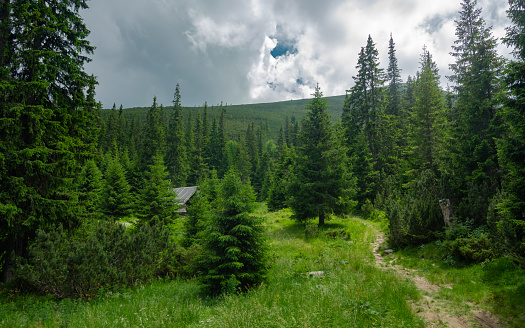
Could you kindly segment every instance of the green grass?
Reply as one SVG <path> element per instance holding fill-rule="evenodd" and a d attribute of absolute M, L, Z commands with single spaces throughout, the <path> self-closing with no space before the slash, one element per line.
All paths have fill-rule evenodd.
<path fill-rule="evenodd" d="M 525 327 L 525 271 L 515 266 L 509 258 L 503 258 L 478 264 L 463 264 L 445 255 L 446 251 L 438 242 L 414 248 L 407 248 L 394 253 L 392 257 L 397 259 L 394 264 L 400 264 L 405 267 L 418 270 L 418 274 L 425 276 L 432 283 L 442 285 L 449 285 L 453 289 L 441 288 L 438 297 L 453 300 L 459 303 L 473 302 L 490 311 L 500 316 L 509 323 L 508 327 Z"/>
<path fill-rule="evenodd" d="M 371 223 L 353 218 L 332 218 L 325 227 L 305 226 L 290 220 L 288 210 L 268 214 L 263 205 L 256 213 L 265 218 L 269 237 L 269 248 L 272 266 L 266 282 L 247 293 L 229 295 L 213 299 L 200 296 L 199 284 L 194 279 L 159 280 L 147 285 L 117 292 L 105 291 L 97 299 L 90 301 L 57 300 L 47 297 L 17 295 L 12 291 L 4 290 L 1 295 L 0 326 L 12 327 L 238 327 L 423 327 L 423 323 L 412 312 L 408 304 L 409 299 L 418 299 L 419 295 L 413 283 L 403 279 L 391 272 L 375 268 L 370 244 L 376 237 L 377 230 Z M 312 271 L 324 271 L 324 276 L 307 275 Z"/>

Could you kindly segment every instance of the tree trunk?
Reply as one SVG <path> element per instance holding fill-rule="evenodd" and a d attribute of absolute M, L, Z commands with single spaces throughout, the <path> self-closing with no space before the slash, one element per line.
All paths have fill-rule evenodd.
<path fill-rule="evenodd" d="M 319 215 L 319 224 L 317 225 L 322 226 L 325 224 L 325 216 L 326 216 L 324 212 L 321 212 Z"/>
<path fill-rule="evenodd" d="M 454 216 L 452 207 L 449 199 L 441 199 L 443 200 L 439 200 L 439 202 L 442 212 L 444 218 L 444 222 L 446 227 L 449 227 L 454 224 Z"/>

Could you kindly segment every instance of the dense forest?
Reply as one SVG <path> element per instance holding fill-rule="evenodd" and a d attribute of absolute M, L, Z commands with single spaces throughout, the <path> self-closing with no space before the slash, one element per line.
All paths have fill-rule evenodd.
<path fill-rule="evenodd" d="M 330 117 L 328 102 L 318 84 L 312 99 L 301 102 L 301 108 L 279 113 L 280 123 L 267 113 L 259 117 L 245 105 L 243 118 L 233 116 L 232 105 L 216 105 L 190 109 L 182 107 L 183 86 L 175 85 L 173 103 L 165 108 L 153 98 L 151 107 L 145 110 L 116 108 L 102 110 L 95 93 L 96 78 L 85 73 L 83 66 L 94 49 L 85 38 L 90 33 L 79 17 L 79 10 L 87 7 L 85 0 L 34 2 L 14 0 L 0 2 L 0 80 L 0 268 L 2 280 L 59 297 L 83 297 L 96 292 L 99 283 L 122 287 L 161 276 L 197 276 L 210 295 L 254 286 L 264 280 L 268 266 L 262 222 L 250 214 L 256 201 L 265 202 L 271 210 L 291 208 L 295 220 L 305 223 L 314 220 L 321 226 L 333 216 L 358 214 L 369 219 L 388 221 L 388 243 L 393 249 L 441 241 L 451 260 L 469 263 L 507 257 L 521 266 L 525 265 L 525 1 L 510 0 L 508 13 L 511 23 L 502 42 L 513 49 L 513 60 L 507 60 L 497 53 L 498 42 L 483 19 L 475 0 L 463 0 L 457 19 L 448 86 L 440 86 L 440 73 L 430 51 L 422 44 L 418 71 L 402 82 L 393 35 L 388 46 L 388 64 L 379 63 L 379 51 L 371 35 L 357 54 L 357 73 L 339 111 L 340 117 Z M 200 186 L 184 218 L 180 218 L 173 187 Z M 453 211 L 451 222 L 445 223 L 440 202 Z M 282 108 L 298 105 L 287 102 Z"/>

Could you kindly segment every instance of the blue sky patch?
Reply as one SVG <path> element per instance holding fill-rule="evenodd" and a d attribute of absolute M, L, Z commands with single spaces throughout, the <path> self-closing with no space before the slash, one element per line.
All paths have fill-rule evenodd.
<path fill-rule="evenodd" d="M 282 56 L 299 53 L 295 45 L 295 41 L 278 41 L 278 42 L 275 48 L 271 51 L 271 55 L 275 58 Z"/>

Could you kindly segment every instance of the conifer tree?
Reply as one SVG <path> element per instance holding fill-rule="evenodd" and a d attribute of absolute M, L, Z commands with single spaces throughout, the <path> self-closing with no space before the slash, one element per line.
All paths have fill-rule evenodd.
<path fill-rule="evenodd" d="M 168 179 L 168 174 L 161 155 L 158 154 L 153 157 L 153 164 L 149 165 L 148 169 L 145 173 L 143 187 L 140 191 L 137 203 L 137 215 L 139 219 L 138 224 L 148 224 L 152 226 L 158 224 L 166 225 L 173 222 L 177 215 L 176 211 L 177 207 L 175 200 L 176 196 Z"/>
<path fill-rule="evenodd" d="M 254 181 L 256 171 L 259 165 L 259 155 L 256 140 L 254 122 L 248 125 L 245 138 L 245 142 L 248 161 L 251 163 L 251 168 L 249 176 L 251 181 Z M 256 189 L 256 193 L 260 190 Z"/>
<path fill-rule="evenodd" d="M 509 64 L 506 72 L 505 83 L 510 93 L 503 110 L 503 115 L 505 122 L 506 132 L 498 142 L 498 154 L 501 159 L 506 175 L 503 185 L 509 196 L 499 206 L 502 213 L 502 219 L 496 222 L 504 244 L 507 248 L 521 263 L 525 263 L 525 82 L 525 41 L 523 37 L 525 33 L 525 0 L 509 0 L 510 7 L 507 13 L 512 25 L 508 27 L 504 42 L 508 45 L 514 47 L 514 58 Z"/>
<path fill-rule="evenodd" d="M 78 196 L 73 185 L 73 177 L 79 173 L 84 159 L 92 155 L 94 148 L 85 137 L 93 120 L 93 112 L 85 110 L 86 105 L 92 106 L 95 111 L 99 108 L 86 103 L 86 91 L 94 87 L 96 81 L 85 72 L 83 65 L 91 60 L 85 55 L 92 54 L 94 49 L 87 39 L 89 32 L 78 12 L 88 7 L 85 0 L 57 1 L 41 1 L 9 0 L 0 3 L 0 110 L 1 133 L 0 142 L 0 247 L 5 253 L 0 274 L 3 282 L 12 278 L 12 254 L 25 257 L 28 244 L 34 237 L 37 229 L 63 223 L 64 229 L 71 229 L 78 224 Z"/>
<path fill-rule="evenodd" d="M 279 151 L 274 152 L 279 155 L 275 170 L 270 176 L 266 178 L 266 183 L 268 187 L 267 203 L 269 210 L 275 211 L 286 207 L 286 202 L 288 198 L 287 188 L 288 182 L 291 177 L 293 168 L 296 164 L 297 154 L 294 148 L 289 148 L 285 146 Z"/>
<path fill-rule="evenodd" d="M 348 212 L 353 204 L 351 200 L 355 193 L 354 182 L 348 170 L 347 148 L 341 142 L 342 136 L 333 129 L 329 116 L 326 112 L 327 106 L 326 99 L 323 99 L 319 86 L 317 85 L 313 98 L 307 105 L 308 112 L 303 120 L 303 126 L 300 136 L 300 144 L 298 148 L 298 157 L 293 177 L 290 181 L 289 192 L 290 198 L 289 203 L 297 220 L 303 222 L 309 219 L 319 217 L 319 225 L 324 225 L 326 217 L 331 214 L 343 214 Z"/>
<path fill-rule="evenodd" d="M 201 116 L 200 112 L 198 112 L 195 121 L 195 125 L 194 138 L 195 144 L 193 148 L 193 154 L 191 164 L 190 162 L 191 170 L 190 181 L 194 184 L 196 184 L 203 179 L 204 179 L 207 173 L 207 167 L 205 157 L 205 150 L 207 139 L 205 135 L 204 126 Z"/>
<path fill-rule="evenodd" d="M 359 73 L 353 77 L 355 84 L 349 91 L 343 106 L 342 122 L 344 128 L 349 159 L 356 160 L 366 154 L 362 148 L 365 144 L 369 148 L 367 162 L 352 162 L 355 172 L 366 175 L 367 185 L 360 185 L 360 201 L 364 201 L 364 195 L 375 195 L 377 182 L 369 179 L 373 177 L 377 178 L 385 163 L 390 162 L 386 157 L 380 158 L 380 154 L 382 143 L 380 139 L 381 119 L 384 104 L 381 88 L 384 82 L 383 70 L 379 68 L 378 52 L 370 35 L 366 47 L 362 47 L 358 57 L 357 69 Z M 363 133 L 365 140 L 359 140 L 361 133 Z M 368 171 L 371 163 L 373 171 Z"/>
<path fill-rule="evenodd" d="M 208 147 L 209 138 L 210 134 L 209 118 L 208 111 L 208 106 L 206 101 L 204 105 L 202 121 L 202 143 L 203 155 L 206 159 L 206 150 Z"/>
<path fill-rule="evenodd" d="M 211 170 L 219 171 L 222 166 L 222 160 L 224 151 L 224 147 L 222 143 L 218 127 L 217 119 L 214 117 L 212 124 L 209 141 L 207 147 L 206 156 L 208 159 L 208 163 Z"/>
<path fill-rule="evenodd" d="M 189 169 L 187 180 L 187 185 L 196 185 L 197 181 L 195 170 L 195 165 L 196 159 L 195 157 L 196 153 L 196 149 L 194 127 L 192 115 L 193 117 L 191 110 L 188 116 L 186 127 L 185 139 L 186 143 L 186 149 L 188 157 Z"/>
<path fill-rule="evenodd" d="M 226 140 L 225 127 L 226 129 L 225 123 L 225 119 L 224 112 L 225 111 L 221 110 L 220 119 L 219 117 L 218 136 L 218 140 L 220 147 L 219 149 L 222 154 L 220 156 L 220 165 L 217 171 L 219 178 L 223 176 L 227 170 L 227 163 L 225 159 L 225 150 Z"/>
<path fill-rule="evenodd" d="M 101 195 L 103 183 L 102 174 L 94 160 L 88 160 L 82 169 L 80 174 L 79 191 L 79 200 L 85 212 L 85 217 L 89 219 L 96 219 L 100 217 L 101 199 Z"/>
<path fill-rule="evenodd" d="M 455 62 L 449 66 L 453 73 L 449 78 L 454 84 L 453 89 L 456 94 L 456 103 L 452 116 L 454 120 L 452 152 L 454 167 L 450 169 L 456 173 L 457 179 L 457 189 L 465 190 L 468 183 L 480 184 L 487 183 L 494 186 L 499 186 L 499 168 L 494 139 L 499 136 L 500 124 L 496 115 L 495 95 L 500 91 L 500 73 L 502 61 L 496 51 L 497 43 L 491 32 L 491 28 L 487 28 L 481 14 L 481 9 L 476 7 L 476 0 L 463 0 L 459 18 L 456 22 L 456 40 L 452 49 L 451 55 L 455 58 Z"/>
<path fill-rule="evenodd" d="M 204 196 L 202 192 L 199 192 L 192 197 L 192 203 L 187 208 L 187 214 L 183 224 L 184 230 L 184 237 L 182 242 L 182 246 L 189 247 L 195 244 L 204 244 L 205 240 L 205 232 L 210 223 L 210 215 L 212 212 L 211 206 L 209 200 Z"/>
<path fill-rule="evenodd" d="M 101 207 L 103 213 L 111 219 L 115 221 L 130 214 L 131 214 L 133 205 L 134 205 L 130 192 L 130 187 L 126 178 L 126 173 L 121 164 L 119 156 L 111 156 L 108 163 L 105 173 L 104 182 L 102 189 L 102 196 Z"/>
<path fill-rule="evenodd" d="M 153 165 L 153 157 L 159 154 L 164 157 L 166 146 L 166 135 L 164 122 L 165 120 L 163 106 L 157 106 L 156 97 L 154 97 L 152 106 L 150 107 L 148 111 L 144 128 L 144 132 L 142 146 L 142 150 L 140 160 L 140 168 L 142 172 L 146 171 L 149 165 Z"/>
<path fill-rule="evenodd" d="M 397 63 L 397 58 L 395 54 L 395 45 L 391 33 L 389 43 L 389 49 L 388 54 L 389 62 L 387 70 L 387 77 L 389 92 L 388 104 L 386 110 L 387 114 L 398 116 L 399 115 L 401 103 L 400 94 L 400 85 L 402 82 L 400 74 L 400 70 Z"/>
<path fill-rule="evenodd" d="M 185 186 L 186 181 L 189 169 L 187 153 L 186 152 L 186 146 L 184 138 L 184 122 L 183 111 L 181 103 L 180 87 L 177 83 L 174 95 L 173 106 L 173 111 L 170 120 L 167 140 L 166 163 L 170 179 L 173 185 L 179 187 Z"/>
<path fill-rule="evenodd" d="M 420 70 L 417 81 L 415 83 L 415 103 L 410 117 L 411 129 L 410 144 L 413 157 L 413 168 L 420 172 L 427 169 L 436 172 L 438 167 L 438 161 L 443 143 L 443 138 L 445 123 L 444 101 L 441 90 L 439 87 L 439 78 L 437 66 L 428 50 L 424 46 L 420 61 Z"/>
<path fill-rule="evenodd" d="M 210 294 L 231 293 L 239 290 L 243 291 L 258 285 L 264 280 L 268 266 L 265 243 L 261 219 L 250 215 L 254 208 L 255 200 L 255 195 L 249 183 L 243 183 L 238 173 L 232 169 L 225 176 L 220 187 L 220 196 L 216 204 L 217 212 L 213 215 L 206 245 L 206 254 L 201 264 L 203 272 L 201 280 L 205 284 L 206 291 Z"/>

